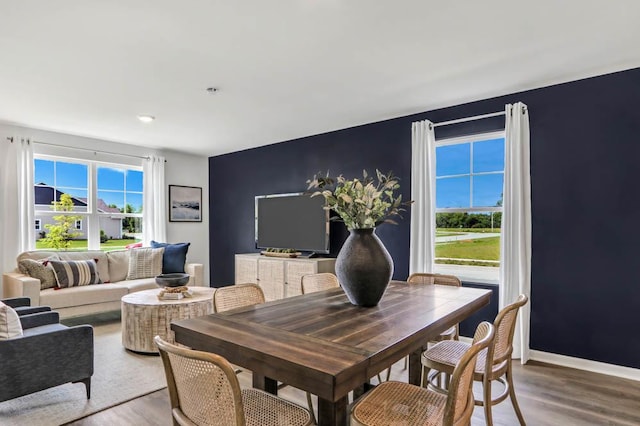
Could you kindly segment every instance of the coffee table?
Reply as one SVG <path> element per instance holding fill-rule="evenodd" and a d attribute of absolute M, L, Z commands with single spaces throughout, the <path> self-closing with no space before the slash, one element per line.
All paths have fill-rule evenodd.
<path fill-rule="evenodd" d="M 174 333 L 171 329 L 171 321 L 181 319 L 186 319 L 211 314 L 213 310 L 213 295 L 216 289 L 207 287 L 189 287 L 193 293 L 192 297 L 175 300 L 161 300 L 157 297 L 161 289 L 153 289 L 136 292 L 123 296 L 121 300 L 122 334 L 122 343 L 124 347 L 135 352 L 148 353 L 159 353 L 153 339 L 158 334 L 162 339 L 171 343 L 175 342 Z"/>

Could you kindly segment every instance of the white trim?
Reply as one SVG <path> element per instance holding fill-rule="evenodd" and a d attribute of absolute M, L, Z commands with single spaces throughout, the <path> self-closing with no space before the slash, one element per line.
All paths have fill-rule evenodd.
<path fill-rule="evenodd" d="M 505 138 L 505 130 L 500 130 L 502 131 L 485 132 L 456 137 L 446 138 L 436 138 L 435 146 L 437 147 L 449 145 L 454 145 L 463 143 L 468 142 L 479 142 L 487 140 L 491 140 L 497 138 Z"/>
<path fill-rule="evenodd" d="M 572 368 L 628 379 L 638 381 L 640 381 L 640 369 L 633 368 L 595 361 L 546 352 L 540 351 L 530 350 L 530 359 L 541 362 Z"/>
<path fill-rule="evenodd" d="M 534 350 L 530 350 L 530 360 L 586 371 L 637 381 L 640 381 L 640 369 L 633 368 L 579 358 Z M 459 341 L 470 344 L 472 343 L 472 338 L 460 336 Z"/>
<path fill-rule="evenodd" d="M 443 122 L 435 123 L 434 122 L 433 127 L 436 127 L 460 123 L 477 120 L 504 115 L 505 115 L 505 111 L 496 112 L 480 115 L 451 120 Z"/>

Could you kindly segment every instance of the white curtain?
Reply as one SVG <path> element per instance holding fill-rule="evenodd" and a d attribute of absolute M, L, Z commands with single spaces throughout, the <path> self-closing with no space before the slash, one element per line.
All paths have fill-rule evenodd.
<path fill-rule="evenodd" d="M 144 217 L 143 222 L 143 246 L 149 246 L 151 240 L 162 242 L 166 242 L 167 201 L 164 170 L 165 166 L 165 158 L 157 156 L 149 156 L 144 162 L 143 170 L 144 178 L 143 191 L 144 195 L 143 206 Z"/>
<path fill-rule="evenodd" d="M 414 202 L 411 207 L 409 273 L 423 272 L 428 273 L 432 272 L 435 254 L 435 136 L 433 123 L 427 120 L 412 123 L 412 157 L 411 180 L 411 198 Z"/>
<path fill-rule="evenodd" d="M 505 135 L 505 164 L 501 251 L 502 256 L 500 271 L 499 303 L 500 309 L 515 301 L 519 294 L 526 294 L 530 299 L 531 279 L 531 205 L 529 117 L 526 105 L 522 103 L 506 104 Z M 513 357 L 521 359 L 523 365 L 529 360 L 529 339 L 531 298 L 528 303 L 519 311 L 513 343 L 514 347 Z"/>
<path fill-rule="evenodd" d="M 2 264 L 2 271 L 10 271 L 16 267 L 16 257 L 21 252 L 33 249 L 35 244 L 34 199 L 33 150 L 30 140 L 15 136 L 12 141 L 0 141 L 0 260 Z"/>

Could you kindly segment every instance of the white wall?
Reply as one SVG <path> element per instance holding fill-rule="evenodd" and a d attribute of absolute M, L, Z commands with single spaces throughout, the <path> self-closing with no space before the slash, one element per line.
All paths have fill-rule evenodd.
<path fill-rule="evenodd" d="M 0 143 L 10 143 L 5 139 L 10 136 L 28 137 L 33 141 L 67 146 L 73 148 L 93 149 L 128 155 L 128 156 L 104 154 L 74 149 L 67 149 L 49 146 L 42 144 L 34 144 L 34 153 L 46 154 L 133 165 L 141 165 L 142 160 L 133 156 L 161 155 L 165 157 L 167 161 L 165 167 L 165 181 L 168 201 L 168 185 L 178 185 L 202 187 L 203 198 L 202 203 L 202 222 L 191 222 L 185 223 L 167 222 L 167 238 L 169 243 L 184 242 L 191 242 L 188 254 L 188 262 L 203 263 L 205 282 L 209 280 L 209 247 L 208 240 L 209 236 L 208 211 L 208 158 L 203 156 L 196 156 L 175 151 L 162 150 L 83 137 L 35 129 L 0 123 Z"/>

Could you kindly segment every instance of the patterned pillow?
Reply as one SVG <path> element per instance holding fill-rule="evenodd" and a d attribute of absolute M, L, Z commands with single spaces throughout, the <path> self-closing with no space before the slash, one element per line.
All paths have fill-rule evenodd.
<path fill-rule="evenodd" d="M 18 267 L 20 272 L 33 278 L 40 279 L 41 290 L 43 290 L 57 286 L 56 279 L 52 268 L 48 266 L 49 261 L 54 260 L 58 260 L 57 256 L 38 260 L 28 259 L 23 259 L 18 262 Z"/>
<path fill-rule="evenodd" d="M 53 269 L 57 283 L 58 288 L 64 288 L 102 283 L 97 270 L 97 262 L 93 259 L 88 260 L 62 261 L 51 260 L 49 263 Z"/>
<path fill-rule="evenodd" d="M 0 302 L 0 340 L 4 340 L 22 336 L 23 334 L 22 326 L 18 315 L 14 309 Z"/>
<path fill-rule="evenodd" d="M 134 249 L 131 249 L 129 255 L 130 256 L 127 280 L 129 280 L 154 277 L 162 273 L 162 268 L 164 248 L 138 248 Z"/>

